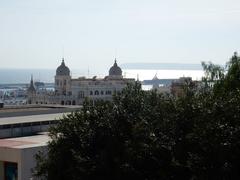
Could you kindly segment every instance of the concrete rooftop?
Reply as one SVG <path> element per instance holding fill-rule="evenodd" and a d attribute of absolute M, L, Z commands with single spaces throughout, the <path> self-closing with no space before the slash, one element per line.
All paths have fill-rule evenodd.
<path fill-rule="evenodd" d="M 27 116 L 35 115 L 48 114 L 64 113 L 69 112 L 75 111 L 80 109 L 82 107 L 80 106 L 71 106 L 53 105 L 24 105 L 26 106 L 21 106 L 9 107 L 0 109 L 0 118 L 7 117 Z"/>
<path fill-rule="evenodd" d="M 49 121 L 58 120 L 65 114 L 69 114 L 67 113 L 56 113 L 54 114 L 48 114 L 34 115 L 24 116 L 10 117 L 6 117 L 0 118 L 0 125 L 7 125 L 11 124 L 26 123 L 38 122 Z"/>
<path fill-rule="evenodd" d="M 46 146 L 48 141 L 50 140 L 50 137 L 46 134 L 39 134 L 41 135 L 30 136 L 14 138 L 0 139 L 0 148 L 7 148 L 20 149 L 36 147 L 42 146 Z"/>

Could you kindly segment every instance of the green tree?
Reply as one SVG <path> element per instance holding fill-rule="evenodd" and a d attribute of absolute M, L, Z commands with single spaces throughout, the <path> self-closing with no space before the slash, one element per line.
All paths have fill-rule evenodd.
<path fill-rule="evenodd" d="M 35 176 L 50 180 L 59 179 L 82 179 L 137 179 L 141 180 L 174 179 L 198 180 L 213 179 L 240 179 L 240 91 L 239 74 L 240 70 L 239 57 L 235 54 L 224 69 L 211 63 L 202 65 L 207 73 L 201 90 L 196 92 L 191 88 L 190 84 L 186 84 L 186 95 L 176 98 L 170 95 L 159 94 L 155 91 L 143 91 L 139 83 L 129 85 L 110 102 L 99 101 L 93 105 L 87 100 L 81 110 L 63 117 L 50 131 L 51 140 L 48 145 L 48 152 L 40 152 L 37 156 L 37 165 L 34 171 Z"/>
<path fill-rule="evenodd" d="M 203 82 L 205 82 L 205 88 L 209 88 L 209 90 L 214 92 L 216 96 L 221 96 L 224 94 L 229 93 L 236 90 L 240 88 L 240 58 L 237 53 L 236 51 L 231 58 L 226 64 L 224 68 L 218 65 L 216 65 L 210 62 L 207 63 L 203 62 L 202 63 L 203 68 L 205 72 L 205 76 L 203 78 Z"/>
<path fill-rule="evenodd" d="M 171 158 L 171 147 L 174 143 L 168 134 L 171 134 L 170 126 L 168 117 L 174 106 L 171 100 L 154 92 L 146 92 L 141 89 L 141 85 L 137 83 L 126 87 L 121 94 L 115 96 L 113 102 L 107 102 L 99 101 L 93 106 L 87 101 L 81 110 L 66 116 L 61 119 L 57 125 L 50 130 L 51 143 L 49 141 L 47 156 L 42 153 L 37 155 L 37 166 L 35 170 L 35 175 L 47 179 L 167 179 L 174 174 L 175 169 Z M 168 108 L 168 112 L 164 111 Z"/>

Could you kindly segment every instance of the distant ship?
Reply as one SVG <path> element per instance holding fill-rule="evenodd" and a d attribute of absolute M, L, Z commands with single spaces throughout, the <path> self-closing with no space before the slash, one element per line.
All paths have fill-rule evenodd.
<path fill-rule="evenodd" d="M 142 83 L 144 85 L 157 85 L 170 86 L 172 82 L 178 80 L 176 79 L 160 79 L 156 76 L 158 75 L 156 73 L 152 80 L 143 80 Z"/>

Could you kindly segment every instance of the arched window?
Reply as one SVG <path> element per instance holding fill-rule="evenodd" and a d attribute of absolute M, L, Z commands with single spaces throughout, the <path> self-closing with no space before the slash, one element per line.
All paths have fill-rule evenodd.
<path fill-rule="evenodd" d="M 104 91 L 101 91 L 101 95 L 104 95 Z"/>
<path fill-rule="evenodd" d="M 72 105 L 76 105 L 76 103 L 74 99 L 72 102 Z"/>
<path fill-rule="evenodd" d="M 99 95 L 99 91 L 96 90 L 95 93 L 95 95 Z"/>
<path fill-rule="evenodd" d="M 93 93 L 94 92 L 90 91 L 90 95 L 93 95 Z"/>

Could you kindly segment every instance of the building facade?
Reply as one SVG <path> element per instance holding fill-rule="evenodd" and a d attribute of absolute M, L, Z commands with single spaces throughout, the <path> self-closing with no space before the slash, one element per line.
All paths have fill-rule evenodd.
<path fill-rule="evenodd" d="M 28 104 L 50 104 L 73 105 L 81 105 L 86 98 L 87 98 L 93 101 L 100 100 L 111 100 L 114 93 L 121 92 L 124 87 L 129 83 L 134 83 L 136 79 L 123 78 L 121 68 L 117 65 L 116 58 L 113 66 L 109 70 L 109 75 L 102 78 L 98 78 L 95 76 L 92 78 L 80 77 L 75 79 L 71 77 L 70 70 L 65 64 L 64 58 L 61 64 L 56 70 L 55 80 L 54 84 L 56 90 L 53 92 L 44 91 L 38 92 L 34 87 L 32 78 L 31 81 L 30 86 L 28 90 Z"/>
<path fill-rule="evenodd" d="M 187 88 L 192 91 L 195 92 L 199 92 L 197 91 L 201 90 L 202 86 L 202 82 L 200 81 L 195 81 L 191 79 L 193 78 L 189 77 L 180 77 L 179 79 L 173 82 L 172 81 L 171 90 L 171 94 L 177 97 L 181 97 L 185 95 L 187 95 L 186 92 Z"/>

